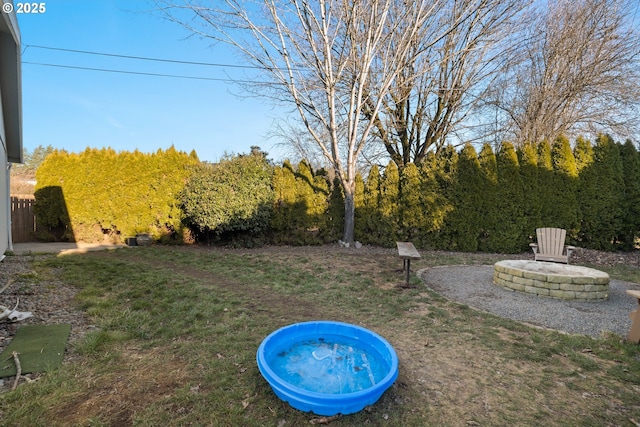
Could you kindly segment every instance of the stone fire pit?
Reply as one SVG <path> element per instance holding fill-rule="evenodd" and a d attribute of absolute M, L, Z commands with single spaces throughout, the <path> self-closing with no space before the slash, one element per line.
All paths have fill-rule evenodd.
<path fill-rule="evenodd" d="M 568 300 L 604 300 L 608 298 L 609 284 L 609 275 L 601 271 L 586 267 L 526 260 L 506 260 L 494 263 L 494 283 L 509 290 Z"/>

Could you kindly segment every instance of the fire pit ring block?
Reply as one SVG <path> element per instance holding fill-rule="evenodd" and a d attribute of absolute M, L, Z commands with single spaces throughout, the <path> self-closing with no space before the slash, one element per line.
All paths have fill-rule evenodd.
<path fill-rule="evenodd" d="M 497 285 L 510 290 L 560 299 L 569 300 L 596 301 L 607 299 L 609 290 L 609 274 L 592 268 L 572 265 L 526 260 L 505 260 L 494 263 L 494 275 L 493 282 Z"/>

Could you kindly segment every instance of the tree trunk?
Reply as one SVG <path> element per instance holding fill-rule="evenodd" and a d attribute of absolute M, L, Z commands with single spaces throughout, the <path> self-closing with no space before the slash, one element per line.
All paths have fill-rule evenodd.
<path fill-rule="evenodd" d="M 345 188 L 344 195 L 344 206 L 345 210 L 344 221 L 344 229 L 343 234 L 342 241 L 350 244 L 354 242 L 355 211 L 354 193 L 353 189 Z"/>

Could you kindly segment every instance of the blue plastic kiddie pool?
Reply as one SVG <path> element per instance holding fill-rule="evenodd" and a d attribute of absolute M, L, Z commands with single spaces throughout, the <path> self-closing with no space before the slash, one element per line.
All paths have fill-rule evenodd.
<path fill-rule="evenodd" d="M 290 325 L 274 331 L 263 340 L 257 351 L 257 364 L 260 371 L 278 397 L 298 410 L 325 416 L 355 413 L 376 402 L 387 389 L 391 386 L 398 376 L 398 358 L 392 346 L 381 336 L 365 328 L 346 323 L 330 321 L 313 321 Z"/>

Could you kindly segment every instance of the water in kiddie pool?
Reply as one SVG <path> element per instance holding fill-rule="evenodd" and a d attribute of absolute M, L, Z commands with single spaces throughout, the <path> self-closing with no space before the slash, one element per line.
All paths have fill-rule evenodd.
<path fill-rule="evenodd" d="M 288 383 L 306 390 L 327 394 L 345 394 L 364 390 L 373 386 L 384 378 L 388 372 L 388 365 L 379 359 L 380 356 L 373 352 L 364 350 L 361 344 L 356 341 L 341 337 L 340 339 L 322 339 L 301 341 L 273 355 L 270 367 L 280 378 Z"/>

